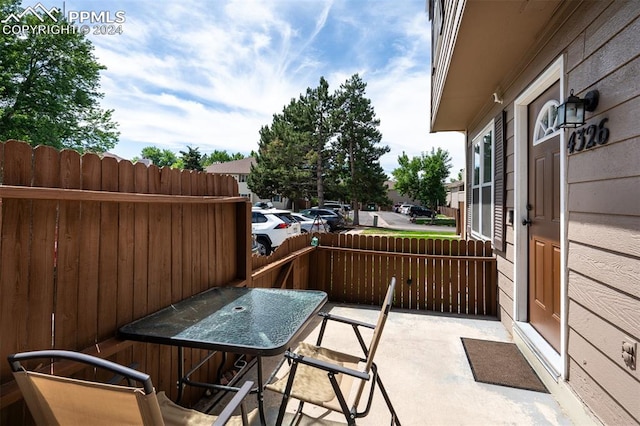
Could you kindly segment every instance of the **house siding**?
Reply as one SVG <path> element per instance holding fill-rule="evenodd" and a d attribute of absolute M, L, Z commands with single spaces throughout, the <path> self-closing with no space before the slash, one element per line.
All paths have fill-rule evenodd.
<path fill-rule="evenodd" d="M 638 116 L 640 106 L 640 1 L 605 1 L 567 4 L 559 13 L 563 15 L 562 28 L 549 28 L 529 54 L 518 74 L 506 87 L 503 104 L 489 105 L 467 132 L 467 155 L 471 155 L 472 140 L 484 126 L 502 110 L 506 111 L 505 180 L 505 213 L 514 208 L 515 196 L 514 143 L 514 100 L 557 58 L 564 55 L 565 91 L 573 90 L 582 96 L 589 90 L 599 89 L 600 101 L 596 111 L 587 115 L 587 125 L 596 124 L 606 117 L 610 136 L 606 144 L 568 155 L 566 171 L 566 221 L 567 339 L 567 382 L 575 393 L 601 421 L 607 424 L 640 424 L 640 372 L 626 366 L 621 356 L 622 340 L 640 341 L 640 126 Z M 514 227 L 520 228 L 518 217 L 505 227 L 505 252 L 498 252 L 498 286 L 500 319 L 508 330 L 514 330 Z"/>

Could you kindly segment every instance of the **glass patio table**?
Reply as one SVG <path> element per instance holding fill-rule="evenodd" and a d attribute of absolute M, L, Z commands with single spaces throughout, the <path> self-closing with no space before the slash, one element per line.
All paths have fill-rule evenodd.
<path fill-rule="evenodd" d="M 234 387 L 217 384 L 206 384 L 190 381 L 189 376 L 217 351 L 255 356 L 257 366 L 257 389 L 258 403 L 261 419 L 264 425 L 262 357 L 283 353 L 302 332 L 307 322 L 320 310 L 327 300 L 327 294 L 321 291 L 232 287 L 217 287 L 193 296 L 119 328 L 119 334 L 123 339 L 178 346 L 179 402 L 185 384 L 227 390 L 238 390 Z M 185 375 L 183 347 L 206 349 L 213 352 Z"/>

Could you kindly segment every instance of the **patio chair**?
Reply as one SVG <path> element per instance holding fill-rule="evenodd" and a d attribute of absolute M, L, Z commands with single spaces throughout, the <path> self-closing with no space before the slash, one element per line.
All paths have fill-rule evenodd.
<path fill-rule="evenodd" d="M 316 345 L 303 342 L 293 351 L 287 351 L 284 356 L 289 365 L 283 365 L 274 382 L 267 385 L 267 389 L 283 394 L 276 425 L 281 425 L 284 418 L 286 407 L 290 397 L 300 401 L 296 415 L 302 415 L 302 409 L 305 402 L 325 408 L 329 410 L 343 413 L 349 425 L 354 425 L 357 418 L 365 417 L 369 413 L 375 388 L 377 383 L 391 414 L 391 424 L 400 425 L 395 410 L 379 375 L 377 365 L 373 362 L 387 317 L 393 301 L 396 278 L 392 277 L 376 325 L 369 324 L 327 313 L 319 313 L 323 318 Z M 326 348 L 321 346 L 328 320 L 351 325 L 364 354 L 362 357 Z M 358 408 L 366 383 L 370 383 L 368 399 L 365 409 L 359 413 Z M 368 328 L 374 331 L 368 347 L 362 336 L 360 328 Z"/>
<path fill-rule="evenodd" d="M 247 381 L 218 416 L 209 415 L 174 404 L 163 392 L 156 393 L 149 375 L 113 362 L 78 352 L 59 350 L 43 350 L 13 354 L 8 357 L 16 381 L 27 405 L 37 425 L 126 425 L 248 425 L 249 421 L 244 405 L 244 399 L 253 386 L 253 382 Z M 105 370 L 117 376 L 110 382 L 96 382 L 83 379 L 77 379 L 29 370 L 23 366 L 22 361 L 40 359 L 47 365 L 54 359 L 62 359 L 80 363 L 91 367 Z M 241 415 L 232 416 L 239 406 L 241 410 Z M 126 378 L 127 384 L 120 384 Z"/>

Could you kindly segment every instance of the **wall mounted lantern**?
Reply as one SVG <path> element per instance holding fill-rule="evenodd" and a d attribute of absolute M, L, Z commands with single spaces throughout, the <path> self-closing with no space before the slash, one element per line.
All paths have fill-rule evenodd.
<path fill-rule="evenodd" d="M 565 128 L 575 128 L 581 126 L 585 123 L 585 111 L 591 112 L 595 110 L 598 104 L 599 96 L 599 92 L 596 90 L 591 91 L 586 94 L 584 100 L 574 95 L 573 89 L 570 94 L 565 103 L 559 106 L 557 110 L 558 114 L 558 127 Z"/>

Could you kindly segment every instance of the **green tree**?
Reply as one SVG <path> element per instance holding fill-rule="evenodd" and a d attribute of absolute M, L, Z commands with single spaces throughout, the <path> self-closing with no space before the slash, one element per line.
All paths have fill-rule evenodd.
<path fill-rule="evenodd" d="M 335 113 L 338 135 L 332 147 L 334 153 L 333 158 L 337 160 L 334 165 L 335 170 L 343 173 L 342 178 L 348 193 L 348 199 L 356 206 L 361 202 L 373 202 L 377 204 L 390 204 L 384 182 L 388 179 L 379 162 L 380 157 L 390 151 L 389 147 L 380 145 L 382 136 L 379 130 L 380 120 L 376 118 L 374 109 L 369 98 L 365 98 L 366 90 L 366 83 L 356 74 L 340 86 L 336 94 L 336 108 Z M 359 225 L 358 209 L 354 208 L 354 225 Z"/>
<path fill-rule="evenodd" d="M 333 117 L 335 109 L 334 106 L 334 96 L 329 93 L 329 85 L 325 78 L 321 76 L 318 87 L 314 89 L 308 88 L 305 96 L 301 97 L 300 101 L 305 107 L 303 114 L 299 119 L 301 123 L 301 130 L 310 132 L 311 144 L 310 151 L 314 161 L 315 166 L 316 188 L 316 194 L 319 205 L 323 205 L 325 198 L 325 181 L 329 159 L 328 156 L 327 144 L 334 134 L 334 128 Z"/>
<path fill-rule="evenodd" d="M 151 160 L 153 164 L 157 165 L 159 167 L 163 167 L 167 166 L 171 167 L 175 167 L 178 160 L 177 156 L 170 150 L 166 149 L 161 149 L 157 147 L 153 146 L 149 146 L 142 149 L 141 154 L 141 158 L 147 159 Z M 135 162 L 139 160 L 139 157 L 134 157 L 133 160 Z"/>
<path fill-rule="evenodd" d="M 191 146 L 187 146 L 187 151 L 179 151 L 182 157 L 178 160 L 181 160 L 183 169 L 190 170 L 203 171 L 204 169 L 202 162 L 202 155 L 199 151 L 199 148 L 192 148 Z"/>
<path fill-rule="evenodd" d="M 291 201 L 310 197 L 314 180 L 313 176 L 315 157 L 310 147 L 311 141 L 311 133 L 305 125 L 306 105 L 299 100 L 292 99 L 281 114 L 275 114 L 271 125 L 261 127 L 259 145 L 255 166 L 253 165 L 247 182 L 250 189 L 262 198 L 271 198 L 275 195 L 282 195 Z"/>
<path fill-rule="evenodd" d="M 452 165 L 452 161 L 448 151 L 439 148 L 436 150 L 432 148 L 430 155 L 424 157 L 423 164 L 423 170 L 422 179 L 424 183 L 422 187 L 422 196 L 421 200 L 425 200 L 427 206 L 431 207 L 434 211 L 440 206 L 446 204 L 446 192 L 445 183 L 446 179 L 449 175 Z"/>
<path fill-rule="evenodd" d="M 460 169 L 456 177 L 454 178 L 450 178 L 450 182 L 462 181 L 463 179 L 463 173 L 464 169 Z"/>
<path fill-rule="evenodd" d="M 0 57 L 0 140 L 11 139 L 25 140 L 33 145 L 44 144 L 60 148 L 69 148 L 81 151 L 103 152 L 115 146 L 119 136 L 117 125 L 112 118 L 113 110 L 100 109 L 99 100 L 104 96 L 99 91 L 100 71 L 106 68 L 97 62 L 91 42 L 82 34 L 69 31 L 31 31 L 20 34 L 2 31 L 0 35 L 1 52 Z M 62 16 L 57 17 L 59 23 L 46 15 L 25 14 L 17 25 L 36 25 L 50 27 L 67 25 Z M 19 0 L 0 0 L 0 16 L 18 15 L 21 10 Z"/>
<path fill-rule="evenodd" d="M 229 154 L 226 150 L 222 151 L 218 150 L 214 150 L 211 154 L 204 154 L 202 162 L 203 166 L 208 166 L 212 164 L 225 162 L 234 161 L 246 158 L 244 154 L 238 152 L 233 154 Z"/>
<path fill-rule="evenodd" d="M 404 153 L 398 157 L 399 168 L 395 169 L 392 173 L 396 181 L 395 188 L 400 194 L 419 201 L 424 205 L 434 209 L 446 202 L 446 189 L 444 185 L 446 179 L 452 166 L 452 161 L 448 152 L 439 148 L 437 150 L 432 149 L 429 156 L 424 153 L 419 157 L 412 157 L 411 159 Z"/>

